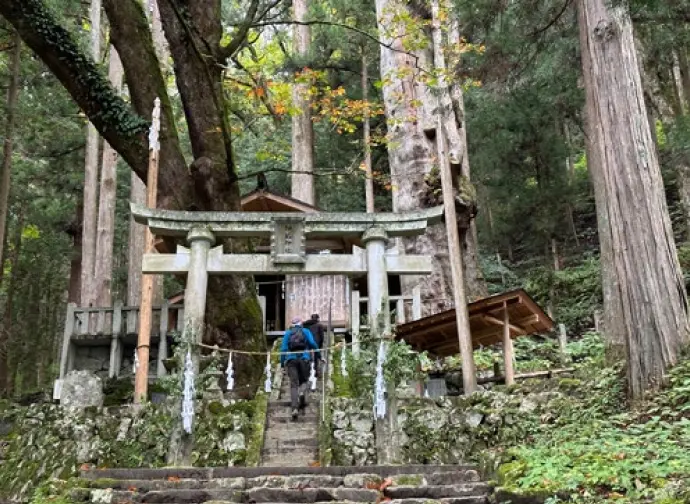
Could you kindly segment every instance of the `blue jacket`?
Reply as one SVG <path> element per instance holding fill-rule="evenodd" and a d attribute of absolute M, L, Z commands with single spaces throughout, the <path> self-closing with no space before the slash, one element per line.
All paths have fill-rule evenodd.
<path fill-rule="evenodd" d="M 305 351 L 301 354 L 281 354 L 280 358 L 281 366 L 283 366 L 286 362 L 300 357 L 303 360 L 312 360 L 312 352 Z M 318 347 L 314 340 L 313 336 L 309 330 L 305 328 L 302 328 L 307 346 L 318 351 Z M 289 338 L 294 328 L 286 329 L 283 338 L 280 352 L 289 352 L 288 346 Z"/>

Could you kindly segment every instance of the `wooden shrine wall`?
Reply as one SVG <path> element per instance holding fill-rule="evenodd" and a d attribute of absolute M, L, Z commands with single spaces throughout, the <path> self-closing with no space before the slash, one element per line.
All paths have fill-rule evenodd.
<path fill-rule="evenodd" d="M 285 285 L 286 321 L 288 326 L 293 317 L 298 316 L 305 320 L 315 313 L 319 313 L 321 322 L 325 325 L 328 321 L 329 302 L 332 298 L 332 315 L 333 327 L 348 327 L 349 319 L 349 277 L 342 275 L 335 276 L 287 276 Z"/>

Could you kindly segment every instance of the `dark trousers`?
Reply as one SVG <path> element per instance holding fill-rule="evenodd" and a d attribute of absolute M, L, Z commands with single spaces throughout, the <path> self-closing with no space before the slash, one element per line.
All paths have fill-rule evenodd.
<path fill-rule="evenodd" d="M 307 388 L 307 382 L 309 378 L 310 370 L 310 361 L 297 358 L 290 360 L 286 363 L 288 375 L 290 380 L 291 404 L 291 408 L 295 409 L 299 407 L 298 397 L 300 393 L 305 393 Z"/>

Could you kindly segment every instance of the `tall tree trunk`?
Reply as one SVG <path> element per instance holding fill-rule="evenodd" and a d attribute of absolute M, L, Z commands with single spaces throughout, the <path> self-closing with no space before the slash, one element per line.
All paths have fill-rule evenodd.
<path fill-rule="evenodd" d="M 471 219 L 469 230 L 461 230 L 463 253 L 463 264 L 468 291 L 470 299 L 487 296 L 488 292 L 479 261 L 479 250 L 476 219 Z M 468 182 L 471 180 L 470 173 L 469 155 L 463 91 L 461 83 L 458 79 L 453 79 L 450 91 L 453 111 L 460 138 L 460 144 L 458 148 L 462 150 L 461 176 Z M 456 55 L 460 54 L 461 37 L 460 36 L 459 21 L 451 6 L 447 5 L 450 21 L 448 33 L 448 45 L 451 49 L 450 54 Z M 459 65 L 460 61 L 451 61 L 451 67 Z"/>
<path fill-rule="evenodd" d="M 309 204 L 315 205 L 316 199 L 313 171 L 314 171 L 313 144 L 314 138 L 313 125 L 311 117 L 311 101 L 309 97 L 309 84 L 295 83 L 292 92 L 293 104 L 296 111 L 292 118 L 292 160 L 291 191 L 292 197 Z M 297 58 L 301 61 L 308 56 L 311 42 L 311 31 L 309 25 L 295 24 L 293 29 L 294 51 Z M 298 24 L 307 21 L 308 5 L 308 0 L 293 0 L 294 19 Z"/>
<path fill-rule="evenodd" d="M 690 113 L 690 65 L 688 59 L 688 51 L 686 46 L 682 45 L 677 53 L 681 80 L 682 84 L 682 95 L 685 108 L 685 114 Z"/>
<path fill-rule="evenodd" d="M 139 224 L 130 216 L 129 224 L 128 269 L 127 303 L 132 306 L 138 306 L 141 300 L 141 288 L 143 251 L 145 244 L 145 226 Z M 131 176 L 130 197 L 130 202 L 145 206 L 146 200 L 146 186 L 136 173 L 132 172 Z"/>
<path fill-rule="evenodd" d="M 20 256 L 22 244 L 22 234 L 24 223 L 24 208 L 20 207 L 13 239 L 12 248 L 12 252 L 9 257 L 10 265 L 9 269 L 10 274 L 3 318 L 0 324 L 0 394 L 7 396 L 11 396 L 14 390 L 14 384 L 13 373 L 10 368 L 11 364 L 11 352 L 14 346 L 13 329 L 14 313 L 13 315 L 14 298 L 17 290 L 18 270 Z"/>
<path fill-rule="evenodd" d="M 99 306 L 111 306 L 112 302 L 113 250 L 115 229 L 115 213 L 117 182 L 117 166 L 118 154 L 108 143 L 104 141 L 102 161 L 96 251 L 94 271 L 95 303 Z M 115 48 L 111 47 L 109 67 L 109 79 L 115 89 L 120 90 L 122 85 L 123 73 L 122 64 Z"/>
<path fill-rule="evenodd" d="M 451 93 L 457 98 L 457 90 L 452 93 L 448 86 L 443 86 L 433 94 L 423 79 L 424 72 L 436 68 L 445 69 L 444 46 L 439 29 L 434 42 L 412 54 L 404 48 L 405 38 L 410 35 L 400 19 L 410 16 L 422 23 L 417 10 L 407 3 L 399 0 L 376 0 L 376 7 L 381 46 L 381 67 L 384 101 L 388 123 L 388 146 L 393 192 L 393 207 L 395 211 L 415 210 L 423 206 L 432 184 L 435 155 L 436 113 L 444 113 L 443 129 L 447 139 L 448 152 L 456 183 L 469 188 L 469 180 L 463 176 L 463 163 L 467 164 L 465 141 L 458 126 L 462 121 L 457 118 Z M 447 302 L 453 298 L 445 231 L 442 226 L 435 226 L 419 237 L 401 239 L 398 246 L 407 254 L 418 253 L 431 255 L 433 259 L 433 274 L 425 278 L 405 277 L 401 280 L 403 288 L 406 292 L 420 285 L 425 315 L 447 308 Z M 471 225 L 473 215 L 458 208 L 458 214 L 463 217 L 462 233 L 466 284 L 470 300 L 482 296 L 486 291 L 477 262 L 476 247 Z M 466 174 L 470 166 L 466 164 Z"/>
<path fill-rule="evenodd" d="M 100 138 L 94 125 L 90 121 L 87 127 L 84 186 L 83 223 L 82 230 L 82 267 L 81 290 L 81 305 L 86 306 L 92 305 L 95 301 L 96 290 L 93 276 L 95 267 L 97 234 L 98 202 L 99 142 Z M 101 0 L 91 0 L 90 13 L 90 35 L 91 53 L 94 61 L 98 63 L 101 57 Z"/>
<path fill-rule="evenodd" d="M 563 134 L 565 139 L 566 149 L 566 172 L 568 185 L 572 190 L 575 178 L 574 163 L 571 149 L 572 143 L 568 124 L 564 121 L 563 126 Z M 565 204 L 566 216 L 576 247 L 579 247 L 579 240 L 574 218 L 573 206 L 568 199 Z"/>
<path fill-rule="evenodd" d="M 8 215 L 9 195 L 11 176 L 13 147 L 14 131 L 14 126 L 16 111 L 16 107 L 19 91 L 19 82 L 21 66 L 21 49 L 22 43 L 19 34 L 15 32 L 12 38 L 14 46 L 12 53 L 10 67 L 10 80 L 7 95 L 5 118 L 5 136 L 3 148 L 2 173 L 0 175 L 0 285 L 2 281 L 4 257 L 3 252 Z"/>
<path fill-rule="evenodd" d="M 82 233 L 83 211 L 83 201 L 77 201 L 76 215 L 74 223 L 68 227 L 67 234 L 72 237 L 72 254 L 70 262 L 70 271 L 68 293 L 68 302 L 78 304 L 81 298 L 81 280 L 82 262 L 81 258 L 82 250 Z"/>
<path fill-rule="evenodd" d="M 368 64 L 365 50 L 362 46 L 361 64 L 362 68 L 362 74 L 361 81 L 363 101 L 365 102 L 365 108 L 363 120 L 363 136 L 364 152 L 365 178 L 366 211 L 369 213 L 375 213 L 375 207 L 374 184 L 372 166 L 371 145 L 370 122 L 370 118 L 368 100 L 368 92 L 369 88 L 368 77 Z"/>
<path fill-rule="evenodd" d="M 649 388 L 657 387 L 663 382 L 667 368 L 676 363 L 682 347 L 689 342 L 686 292 L 676 252 L 657 155 L 650 132 L 630 19 L 623 6 L 612 6 L 603 0 L 579 0 L 579 25 L 586 98 L 588 160 L 595 190 L 602 257 L 602 273 L 606 332 L 613 342 L 624 341 L 627 355 L 628 386 L 631 397 L 638 398 Z"/>

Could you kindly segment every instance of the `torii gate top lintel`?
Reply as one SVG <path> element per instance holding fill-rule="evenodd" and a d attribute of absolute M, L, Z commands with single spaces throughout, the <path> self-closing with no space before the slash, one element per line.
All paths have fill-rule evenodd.
<path fill-rule="evenodd" d="M 422 235 L 428 226 L 441 222 L 444 211 L 442 206 L 416 211 L 400 213 L 374 213 L 323 212 L 313 213 L 287 212 L 200 212 L 151 209 L 131 202 L 131 211 L 135 221 L 148 226 L 155 235 L 185 237 L 193 227 L 206 227 L 216 238 L 231 237 L 270 236 L 275 232 L 276 224 L 293 222 L 301 224 L 305 235 L 360 236 L 372 228 L 383 228 L 389 237 Z"/>

